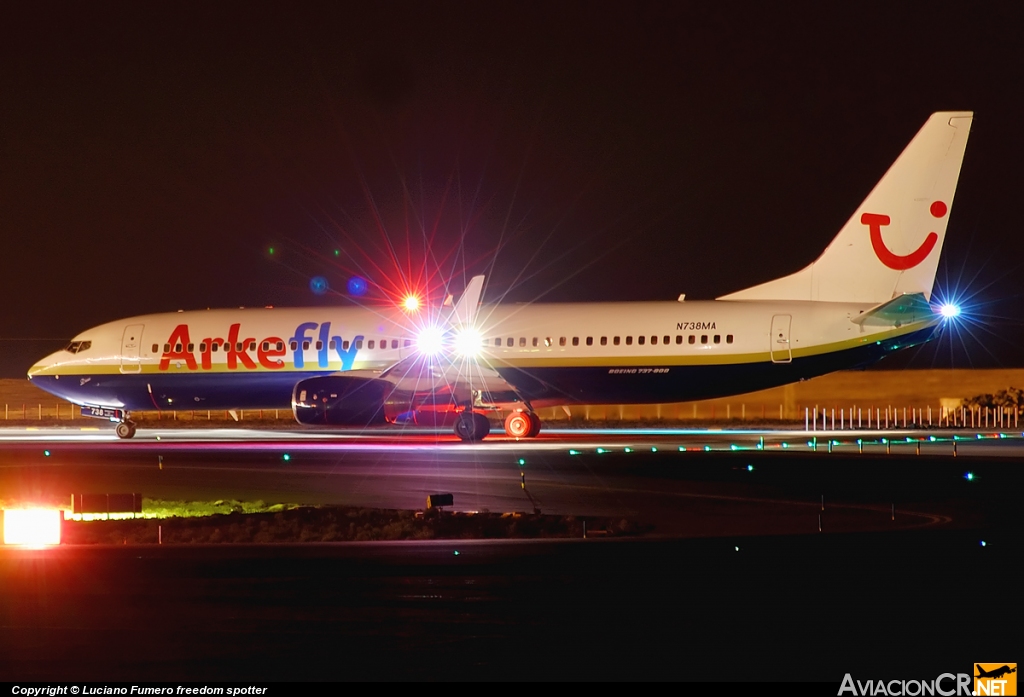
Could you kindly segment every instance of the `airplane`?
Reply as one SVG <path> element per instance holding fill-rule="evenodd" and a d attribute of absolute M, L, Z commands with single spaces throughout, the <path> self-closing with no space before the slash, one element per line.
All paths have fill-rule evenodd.
<path fill-rule="evenodd" d="M 985 671 L 979 664 L 975 664 L 979 674 L 974 677 L 979 678 L 1000 678 L 1008 674 L 1016 672 L 1016 668 L 1011 668 L 1007 665 L 1004 665 L 991 671 Z"/>
<path fill-rule="evenodd" d="M 43 389 L 81 406 L 83 414 L 116 421 L 115 433 L 125 439 L 136 434 L 132 411 L 291 409 L 299 424 L 352 427 L 388 423 L 444 423 L 464 441 L 479 441 L 491 431 L 487 412 L 506 411 L 505 432 L 516 439 L 537 436 L 541 427 L 537 408 L 581 404 L 671 403 L 745 393 L 875 363 L 895 351 L 927 342 L 958 309 L 932 303 L 932 288 L 973 116 L 972 112 L 934 112 L 818 258 L 800 271 L 707 301 L 592 303 L 480 304 L 484 277 L 473 277 L 458 302 L 431 309 L 348 307 L 229 309 L 150 314 L 107 323 L 79 333 L 65 348 L 42 359 L 29 370 L 28 379 Z"/>

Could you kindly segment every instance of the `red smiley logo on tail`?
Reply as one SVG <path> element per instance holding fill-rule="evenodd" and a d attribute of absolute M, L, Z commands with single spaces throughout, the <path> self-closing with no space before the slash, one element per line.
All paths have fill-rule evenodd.
<path fill-rule="evenodd" d="M 921 263 L 932 251 L 938 239 L 938 235 L 931 231 L 919 248 L 910 254 L 903 256 L 895 254 L 889 250 L 882 239 L 881 227 L 890 224 L 891 220 L 889 216 L 871 213 L 863 213 L 861 219 L 861 223 L 869 227 L 872 246 L 877 257 L 884 265 L 894 270 L 906 270 L 914 267 Z M 934 201 L 929 208 L 930 212 L 935 218 L 940 218 L 946 215 L 948 209 L 945 203 L 941 201 Z"/>

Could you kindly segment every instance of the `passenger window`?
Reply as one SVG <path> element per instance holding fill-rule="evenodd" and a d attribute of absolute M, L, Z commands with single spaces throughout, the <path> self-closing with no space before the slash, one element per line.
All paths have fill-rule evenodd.
<path fill-rule="evenodd" d="M 213 342 L 211 348 L 213 353 L 214 352 L 218 352 L 220 347 L 219 343 Z"/>
<path fill-rule="evenodd" d="M 613 345 L 620 345 L 620 338 L 619 336 L 615 336 L 613 339 Z"/>
<path fill-rule="evenodd" d="M 670 343 L 670 337 L 668 336 L 664 336 L 663 339 L 663 343 L 666 344 L 666 345 Z"/>
<path fill-rule="evenodd" d="M 164 345 L 164 349 L 163 353 L 170 353 L 170 351 L 171 347 L 169 343 L 165 343 Z"/>
<path fill-rule="evenodd" d="M 519 340 L 519 346 L 522 347 L 526 347 L 526 338 L 524 337 L 520 337 Z"/>
<path fill-rule="evenodd" d="M 560 337 L 559 340 L 559 345 L 564 347 L 566 344 L 566 337 Z"/>
<path fill-rule="evenodd" d="M 539 341 L 537 337 L 533 337 L 532 342 L 532 346 L 537 347 L 539 343 Z"/>
<path fill-rule="evenodd" d="M 592 346 L 593 344 L 593 337 L 586 337 L 586 345 L 588 346 Z"/>
<path fill-rule="evenodd" d="M 177 353 L 181 353 L 182 351 L 182 344 L 178 343 L 176 344 L 175 345 L 175 352 Z"/>
<path fill-rule="evenodd" d="M 651 337 L 651 344 L 653 345 L 657 345 L 658 341 L 658 337 L 656 335 Z"/>
<path fill-rule="evenodd" d="M 285 348 L 283 342 L 280 341 L 276 343 L 276 349 L 277 351 L 281 351 Z"/>
<path fill-rule="evenodd" d="M 394 349 L 398 349 L 398 345 L 399 343 L 397 339 L 393 339 L 391 342 L 391 348 Z"/>
<path fill-rule="evenodd" d="M 336 340 L 333 339 L 329 341 L 328 346 L 330 350 L 332 350 L 336 349 Z M 266 350 L 266 342 L 264 342 L 264 350 Z"/>
<path fill-rule="evenodd" d="M 732 344 L 733 342 L 733 335 L 727 335 L 726 338 L 726 343 L 728 344 Z"/>
<path fill-rule="evenodd" d="M 202 353 L 206 353 L 207 351 L 207 345 L 205 342 L 200 344 L 200 352 Z"/>
<path fill-rule="evenodd" d="M 343 350 L 345 351 L 349 350 L 350 346 L 350 342 L 348 340 L 344 340 L 342 343 Z"/>
<path fill-rule="evenodd" d="M 496 347 L 500 347 L 501 345 L 501 339 L 500 337 L 494 339 L 494 346 Z"/>
<path fill-rule="evenodd" d="M 295 351 L 297 350 L 297 342 L 291 340 L 290 345 L 290 350 L 294 352 Z"/>
<path fill-rule="evenodd" d="M 323 345 L 322 341 L 318 340 L 315 344 L 315 349 L 318 351 L 322 350 Z"/>
<path fill-rule="evenodd" d="M 355 347 L 358 351 L 359 350 L 363 348 L 363 340 L 356 340 L 355 343 Z"/>
<path fill-rule="evenodd" d="M 264 340 L 261 347 L 264 352 L 268 351 L 269 349 L 269 342 L 265 341 Z M 331 343 L 333 344 L 333 340 Z"/>
<path fill-rule="evenodd" d="M 552 346 L 552 340 L 549 336 L 544 339 L 544 344 L 547 348 L 548 347 Z"/>
<path fill-rule="evenodd" d="M 696 343 L 696 339 L 695 335 L 689 335 L 688 339 L 688 343 L 692 345 Z"/>
<path fill-rule="evenodd" d="M 304 341 L 302 347 L 304 351 L 309 350 L 310 346 L 310 342 L 308 341 Z"/>
<path fill-rule="evenodd" d="M 411 339 L 406 338 L 406 339 L 402 340 L 404 341 L 404 347 L 407 348 L 411 347 L 412 343 Z"/>
<path fill-rule="evenodd" d="M 256 349 L 256 343 L 257 342 L 253 341 L 249 343 L 249 351 L 255 351 Z"/>
<path fill-rule="evenodd" d="M 573 337 L 572 340 L 572 345 L 574 346 L 578 346 L 579 344 L 579 337 Z"/>
<path fill-rule="evenodd" d="M 713 340 L 715 344 L 720 344 L 721 342 L 721 335 L 714 335 L 714 336 Z"/>
<path fill-rule="evenodd" d="M 708 342 L 708 336 L 706 335 L 701 335 L 701 344 L 707 344 Z"/>
<path fill-rule="evenodd" d="M 646 340 L 645 336 L 640 335 L 637 339 L 638 345 L 644 345 Z"/>
<path fill-rule="evenodd" d="M 633 340 L 632 336 L 627 336 L 625 341 L 626 345 L 632 345 Z"/>
<path fill-rule="evenodd" d="M 187 352 L 189 353 L 193 353 L 195 347 L 194 343 L 189 343 L 187 346 Z"/>
<path fill-rule="evenodd" d="M 683 343 L 683 336 L 681 335 L 676 335 L 676 344 L 679 345 Z"/>
<path fill-rule="evenodd" d="M 374 349 L 375 347 L 375 340 L 369 340 L 367 346 L 368 349 Z"/>
<path fill-rule="evenodd" d="M 506 346 L 509 347 L 513 347 L 514 343 L 514 339 L 512 337 L 508 337 L 506 341 Z"/>
<path fill-rule="evenodd" d="M 152 347 L 152 353 L 156 353 L 159 352 L 159 345 L 157 344 L 153 344 Z"/>
<path fill-rule="evenodd" d="M 604 346 L 607 345 L 607 337 L 603 336 L 601 337 L 600 338 L 600 345 Z"/>

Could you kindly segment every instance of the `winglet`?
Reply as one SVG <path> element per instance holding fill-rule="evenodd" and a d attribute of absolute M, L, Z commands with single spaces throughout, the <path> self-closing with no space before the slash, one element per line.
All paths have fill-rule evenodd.
<path fill-rule="evenodd" d="M 451 323 L 454 325 L 461 325 L 463 326 L 472 325 L 475 319 L 482 292 L 483 285 L 485 278 L 484 274 L 472 277 L 464 292 L 458 302 L 455 306 L 451 316 Z"/>

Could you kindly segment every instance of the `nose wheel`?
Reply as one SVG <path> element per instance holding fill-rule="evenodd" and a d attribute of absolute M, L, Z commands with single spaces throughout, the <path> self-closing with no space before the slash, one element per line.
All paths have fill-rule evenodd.
<path fill-rule="evenodd" d="M 115 433 L 119 439 L 131 439 L 136 433 L 136 425 L 134 422 L 126 420 L 118 423 L 115 428 Z"/>
<path fill-rule="evenodd" d="M 516 439 L 537 437 L 541 429 L 541 420 L 534 412 L 528 412 L 518 411 L 512 413 L 506 418 L 504 426 L 507 435 Z"/>

